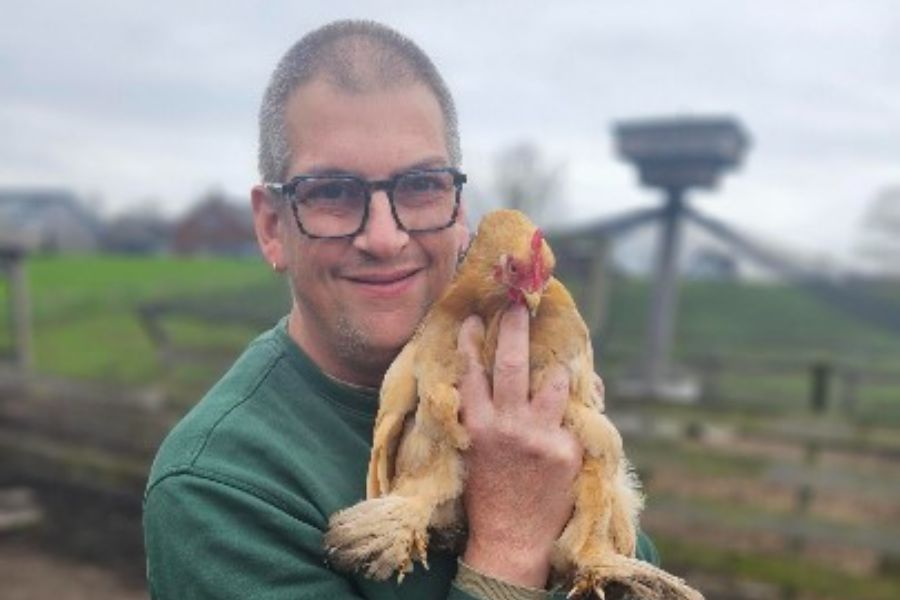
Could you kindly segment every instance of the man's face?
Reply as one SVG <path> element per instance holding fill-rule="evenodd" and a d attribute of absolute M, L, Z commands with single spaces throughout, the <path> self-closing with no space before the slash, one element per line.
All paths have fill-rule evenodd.
<path fill-rule="evenodd" d="M 378 386 L 385 368 L 410 337 L 432 303 L 440 296 L 454 274 L 458 254 L 469 237 L 462 217 L 453 227 L 437 232 L 409 234 L 397 228 L 385 192 L 373 193 L 367 225 L 362 233 L 352 239 L 310 239 L 299 232 L 289 211 L 282 212 L 281 233 L 285 262 L 291 276 L 295 300 L 291 318 L 291 334 L 325 371 L 345 381 Z M 288 176 L 334 172 L 353 174 L 369 180 L 381 180 L 413 168 L 449 166 L 442 113 L 435 97 L 424 85 L 414 84 L 390 90 L 358 94 L 343 92 L 322 81 L 314 81 L 298 89 L 287 104 L 287 119 L 292 155 Z"/>

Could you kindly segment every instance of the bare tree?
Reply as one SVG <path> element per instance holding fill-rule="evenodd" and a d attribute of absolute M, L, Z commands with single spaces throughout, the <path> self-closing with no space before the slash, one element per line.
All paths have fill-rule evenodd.
<path fill-rule="evenodd" d="M 518 209 L 528 214 L 537 222 L 544 220 L 548 206 L 561 201 L 564 164 L 549 164 L 537 146 L 530 141 L 523 141 L 504 148 L 496 155 L 494 163 L 494 189 L 500 200 L 506 207 Z"/>

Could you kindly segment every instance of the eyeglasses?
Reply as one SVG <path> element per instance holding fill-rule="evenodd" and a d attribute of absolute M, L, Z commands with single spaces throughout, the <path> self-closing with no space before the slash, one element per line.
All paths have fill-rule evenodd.
<path fill-rule="evenodd" d="M 298 175 L 285 184 L 265 183 L 266 188 L 279 194 L 290 202 L 299 230 L 308 237 L 320 239 L 351 238 L 362 232 L 367 222 L 372 195 L 375 191 L 384 190 L 387 194 L 394 219 L 400 229 L 412 233 L 436 231 L 450 227 L 457 220 L 462 186 L 467 180 L 466 175 L 452 168 L 440 168 L 407 171 L 385 180 L 369 181 L 350 175 Z"/>

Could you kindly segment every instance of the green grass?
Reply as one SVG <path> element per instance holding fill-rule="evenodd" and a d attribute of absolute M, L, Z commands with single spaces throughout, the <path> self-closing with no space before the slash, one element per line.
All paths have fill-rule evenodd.
<path fill-rule="evenodd" d="M 800 560 L 791 556 L 765 556 L 748 553 L 723 551 L 687 542 L 664 538 L 654 538 L 666 563 L 672 562 L 681 566 L 725 574 L 740 579 L 763 581 L 803 594 L 810 594 L 818 598 L 853 598 L 857 600 L 892 600 L 900 594 L 900 580 L 891 576 L 863 577 L 851 575 L 808 561 Z"/>
<path fill-rule="evenodd" d="M 132 312 L 122 308 L 102 313 L 91 312 L 72 319 L 44 324 L 37 323 L 34 339 L 36 363 L 40 372 L 68 377 L 105 380 L 111 382 L 124 384 L 146 382 L 159 374 L 154 348 Z"/>
<path fill-rule="evenodd" d="M 704 477 L 729 476 L 759 477 L 767 465 L 766 459 L 743 455 L 731 455 L 710 452 L 706 447 L 691 447 L 683 443 L 657 440 L 645 440 L 630 442 L 626 440 L 627 444 L 626 450 L 631 460 L 643 477 L 652 478 L 652 471 L 658 469 L 677 469 L 693 476 Z"/>
<path fill-rule="evenodd" d="M 263 280 L 267 269 L 258 261 L 243 261 L 200 258 L 195 259 L 149 258 L 87 255 L 83 256 L 37 257 L 29 261 L 28 270 L 33 306 L 33 315 L 37 322 L 66 318 L 73 314 L 83 314 L 134 305 L 139 302 L 176 295 L 237 288 Z"/>
<path fill-rule="evenodd" d="M 675 354 L 682 356 L 727 353 L 763 356 L 782 356 L 800 351 L 810 356 L 858 358 L 870 366 L 896 367 L 900 362 L 900 333 L 885 331 L 879 327 L 842 313 L 802 290 L 781 284 L 754 284 L 722 282 L 683 282 L 679 287 L 678 316 Z M 628 278 L 615 278 L 613 284 L 606 331 L 600 333 L 603 344 L 624 353 L 637 351 L 642 343 L 648 308 L 649 287 L 647 282 Z"/>
<path fill-rule="evenodd" d="M 796 593 L 798 597 L 811 597 L 836 600 L 846 598 L 857 600 L 893 600 L 900 595 L 900 579 L 895 575 L 881 575 L 866 577 L 844 573 L 835 569 L 790 555 L 763 555 L 746 552 L 725 551 L 684 540 L 654 536 L 653 538 L 661 553 L 664 566 L 681 571 L 693 569 L 716 573 L 736 579 L 766 582 Z"/>
<path fill-rule="evenodd" d="M 175 343 L 198 351 L 240 347 L 261 332 L 249 324 L 240 323 L 224 324 L 210 328 L 210 322 L 199 321 L 195 318 L 174 315 L 165 319 L 166 327 L 170 332 Z M 287 307 L 283 306 L 283 312 L 287 312 Z M 273 312 L 273 317 L 279 313 Z"/>
<path fill-rule="evenodd" d="M 275 319 L 288 308 L 283 280 L 274 277 L 260 260 L 82 255 L 32 257 L 27 264 L 37 370 L 44 373 L 140 385 L 156 382 L 163 376 L 157 355 L 135 314 L 138 307 L 149 302 L 173 301 L 189 312 L 220 311 L 220 321 L 166 317 L 166 330 L 181 345 L 233 349 L 235 353 L 261 329 L 260 323 Z M 900 336 L 838 312 L 800 290 L 780 285 L 751 285 L 730 283 L 688 282 L 681 285 L 675 361 L 689 362 L 702 355 L 809 358 L 836 357 L 874 368 L 896 369 L 900 361 Z M 641 281 L 617 277 L 612 290 L 608 324 L 597 343 L 603 374 L 623 372 L 639 353 L 646 316 L 648 285 Z M 719 385 L 723 398 L 784 408 L 804 406 L 808 392 L 808 373 L 799 372 L 762 377 L 723 373 Z M 900 386 L 889 384 L 861 388 L 860 419 L 886 413 L 900 420 Z M 8 323 L 0 320 L 0 349 L 10 347 Z M 256 317 L 235 325 L 233 316 L 245 310 Z M 8 311 L 6 286 L 0 286 L 0 311 Z"/>
<path fill-rule="evenodd" d="M 623 413 L 653 420 L 665 421 L 680 429 L 685 430 L 722 427 L 740 436 L 759 437 L 799 444 L 804 444 L 811 440 L 823 439 L 848 451 L 871 452 L 878 454 L 900 452 L 900 438 L 897 431 L 897 421 L 885 420 L 875 423 L 848 421 L 842 413 L 835 411 L 811 418 L 809 411 L 797 412 L 793 414 L 775 414 L 766 410 L 753 411 L 743 406 L 730 403 L 717 406 L 660 404 L 633 404 L 620 404 L 611 408 L 611 416 L 614 422 Z M 685 446 L 666 441 L 646 441 L 636 436 L 634 450 L 639 451 L 644 444 L 649 451 L 660 455 L 663 460 L 677 460 Z"/>
<path fill-rule="evenodd" d="M 158 381 L 163 375 L 156 351 L 138 319 L 137 308 L 145 303 L 175 298 L 202 298 L 213 304 L 248 289 L 279 290 L 284 287 L 259 260 L 154 257 L 88 256 L 40 256 L 30 259 L 27 265 L 36 368 L 39 373 L 103 381 L 127 385 L 146 385 Z M 174 320 L 166 325 L 174 338 L 197 344 L 229 345 L 238 351 L 256 332 L 245 327 Z M 8 324 L 5 319 L 0 322 L 0 345 L 10 348 Z M 8 289 L 0 285 L 0 311 L 8 311 Z M 287 312 L 286 303 L 280 312 Z"/>
<path fill-rule="evenodd" d="M 716 400 L 752 411 L 791 413 L 808 410 L 811 386 L 810 367 L 814 361 L 825 361 L 837 366 L 855 366 L 867 370 L 900 371 L 900 333 L 844 313 L 803 290 L 782 284 L 752 284 L 728 282 L 682 282 L 679 287 L 678 311 L 673 352 L 673 365 L 699 376 L 706 371 L 710 360 L 718 360 L 724 366 L 716 382 Z M 624 277 L 613 278 L 605 327 L 595 339 L 599 372 L 609 379 L 633 371 L 639 360 L 648 310 L 649 282 Z M 863 422 L 887 421 L 900 424 L 900 381 L 889 383 L 871 383 L 863 380 L 853 418 Z M 768 360 L 793 362 L 794 366 L 784 373 L 743 374 L 732 367 L 749 361 L 748 367 Z M 835 406 L 842 401 L 843 390 L 841 378 L 834 377 L 829 402 Z M 886 299 L 895 299 L 900 312 L 900 299 L 894 287 L 890 294 L 882 289 L 872 291 Z M 577 289 L 579 281 L 571 280 L 572 287 Z"/>

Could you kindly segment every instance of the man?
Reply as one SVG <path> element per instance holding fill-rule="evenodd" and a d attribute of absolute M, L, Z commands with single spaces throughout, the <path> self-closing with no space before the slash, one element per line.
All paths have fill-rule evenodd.
<path fill-rule="evenodd" d="M 145 499 L 145 528 L 150 594 L 157 600 L 196 598 L 544 598 L 552 547 L 573 509 L 569 490 L 581 464 L 581 447 L 559 422 L 548 422 L 527 398 L 528 315 L 514 308 L 503 318 L 492 391 L 481 368 L 469 368 L 461 388 L 463 422 L 473 439 L 466 457 L 468 541 L 461 558 L 432 551 L 427 571 L 419 567 L 400 584 L 333 572 L 326 563 L 321 540 L 331 514 L 362 499 L 380 382 L 388 366 L 450 280 L 469 239 L 461 197 L 460 149 L 453 101 L 437 70 L 416 45 L 388 28 L 370 22 L 337 22 L 312 32 L 290 49 L 274 72 L 261 107 L 259 164 L 263 182 L 251 191 L 258 245 L 269 264 L 290 278 L 294 300 L 289 316 L 252 343 L 237 363 L 166 439 L 154 464 Z M 470 318 L 460 336 L 460 349 L 475 365 L 481 322 Z M 560 372 L 540 393 L 543 406 L 565 402 L 568 382 Z M 467 414 L 485 415 L 473 424 Z"/>

